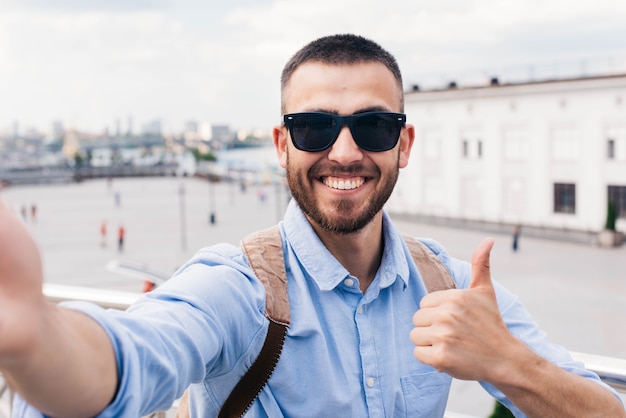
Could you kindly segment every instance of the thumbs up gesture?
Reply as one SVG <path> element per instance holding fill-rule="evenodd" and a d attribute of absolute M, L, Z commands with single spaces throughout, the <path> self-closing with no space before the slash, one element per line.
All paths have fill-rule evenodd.
<path fill-rule="evenodd" d="M 489 381 L 489 376 L 495 367 L 507 354 L 508 348 L 521 342 L 510 334 L 503 321 L 499 311 L 490 271 L 490 252 L 494 243 L 492 239 L 488 238 L 481 242 L 474 252 L 472 258 L 472 272 L 470 284 L 467 289 L 454 289 L 430 293 L 422 299 L 419 310 L 414 314 L 413 321 L 415 328 L 411 331 L 410 338 L 415 345 L 414 356 L 420 361 L 459 379 Z"/>

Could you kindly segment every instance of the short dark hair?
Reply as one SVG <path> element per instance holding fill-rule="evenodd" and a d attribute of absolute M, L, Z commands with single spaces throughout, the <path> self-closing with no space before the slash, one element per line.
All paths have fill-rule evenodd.
<path fill-rule="evenodd" d="M 284 93 L 291 76 L 298 67 L 307 62 L 319 62 L 332 65 L 352 64 L 368 62 L 375 62 L 382 63 L 391 71 L 397 82 L 400 93 L 400 103 L 403 108 L 403 97 L 402 93 L 403 85 L 401 71 L 394 56 L 373 41 L 358 35 L 350 34 L 338 34 L 319 38 L 302 47 L 286 64 L 281 74 L 281 105 L 284 113 Z"/>

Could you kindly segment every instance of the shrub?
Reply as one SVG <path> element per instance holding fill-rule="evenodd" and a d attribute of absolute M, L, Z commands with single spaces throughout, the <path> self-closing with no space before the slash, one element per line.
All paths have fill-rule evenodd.
<path fill-rule="evenodd" d="M 607 214 L 605 226 L 605 229 L 613 231 L 617 230 L 616 229 L 617 214 L 616 209 L 614 203 L 610 200 L 608 201 Z"/>
<path fill-rule="evenodd" d="M 512 412 L 502 404 L 501 403 L 496 401 L 495 409 L 493 411 L 489 418 L 514 418 L 514 416 Z"/>

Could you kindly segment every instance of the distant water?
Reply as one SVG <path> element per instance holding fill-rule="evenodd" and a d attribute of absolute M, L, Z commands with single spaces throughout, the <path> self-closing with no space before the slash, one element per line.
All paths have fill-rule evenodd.
<path fill-rule="evenodd" d="M 270 144 L 265 146 L 250 148 L 242 148 L 225 150 L 217 152 L 218 164 L 222 165 L 226 167 L 243 168 L 250 170 L 256 170 L 260 171 L 279 167 L 278 159 L 276 153 L 275 147 Z"/>

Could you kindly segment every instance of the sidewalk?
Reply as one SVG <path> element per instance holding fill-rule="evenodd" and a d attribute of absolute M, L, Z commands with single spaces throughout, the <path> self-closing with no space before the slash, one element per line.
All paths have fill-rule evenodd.
<path fill-rule="evenodd" d="M 169 275 L 201 247 L 220 242 L 229 242 L 236 245 L 245 234 L 273 225 L 281 218 L 287 203 L 287 194 L 283 188 L 271 185 L 262 187 L 267 196 L 263 203 L 258 199 L 256 187 L 249 187 L 244 194 L 237 184 L 215 184 L 213 192 L 206 181 L 194 178 L 134 178 L 130 179 L 97 180 L 76 184 L 12 188 L 0 192 L 4 199 L 19 214 L 21 205 L 37 204 L 37 220 L 25 220 L 39 243 L 43 255 L 46 280 L 53 283 L 141 292 L 144 286 L 141 279 L 108 271 L 105 266 L 114 259 L 143 264 L 150 269 Z M 624 331 L 626 314 L 626 248 L 602 249 L 584 245 L 525 237 L 522 232 L 519 252 L 511 252 L 511 236 L 493 235 L 496 243 L 491 256 L 493 276 L 521 299 L 551 340 L 574 351 L 626 358 L 626 335 Z M 474 248 L 486 234 L 480 232 L 420 224 L 397 220 L 398 229 L 413 235 L 437 239 L 456 257 L 469 260 Z M 449 410 L 480 416 L 487 416 L 494 402 L 476 383 L 455 381 L 449 404 Z M 123 252 L 118 251 L 116 234 L 119 225 L 123 225 L 126 231 Z M 107 247 L 100 247 L 100 225 L 104 219 L 107 223 Z M 216 224 L 208 222 L 213 207 Z M 121 198 L 119 208 L 115 202 L 115 193 Z"/>

